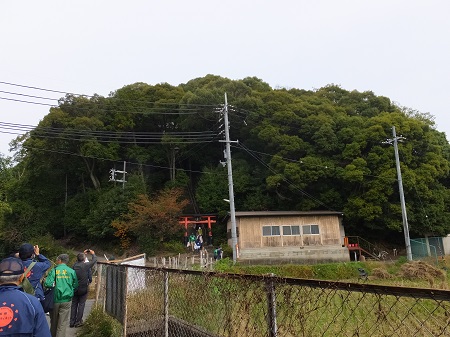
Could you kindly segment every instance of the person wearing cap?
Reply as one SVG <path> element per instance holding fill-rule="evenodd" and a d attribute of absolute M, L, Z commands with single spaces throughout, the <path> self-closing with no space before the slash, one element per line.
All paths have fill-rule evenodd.
<path fill-rule="evenodd" d="M 71 307 L 71 301 L 74 294 L 74 290 L 78 287 L 78 280 L 75 271 L 67 265 L 69 258 L 68 254 L 61 254 L 57 257 L 56 262 L 57 266 L 50 271 L 45 280 L 44 285 L 46 287 L 50 287 L 55 286 L 54 299 L 54 305 L 53 309 L 50 313 L 50 322 L 51 324 L 50 329 L 53 337 L 62 337 L 66 336 L 66 330 L 69 319 Z"/>
<path fill-rule="evenodd" d="M 78 327 L 83 325 L 83 317 L 85 305 L 88 296 L 89 280 L 89 276 L 91 269 L 97 262 L 97 258 L 93 249 L 88 249 L 77 255 L 77 262 L 73 266 L 77 276 L 79 285 L 74 294 L 72 301 L 71 308 L 70 323 L 69 327 Z M 86 254 L 92 254 L 92 260 L 87 259 Z"/>
<path fill-rule="evenodd" d="M 51 335 L 44 311 L 38 299 L 30 294 L 25 293 L 19 285 L 24 277 L 24 265 L 20 259 L 13 257 L 4 258 L 0 263 L 0 336 L 22 336 L 51 337 Z"/>
<path fill-rule="evenodd" d="M 29 281 L 35 290 L 35 295 L 39 300 L 43 300 L 44 296 L 44 293 L 41 282 L 40 282 L 45 273 L 51 266 L 51 262 L 44 255 L 40 254 L 40 250 L 38 245 L 33 246 L 29 243 L 25 243 L 20 246 L 19 251 L 19 258 L 21 259 L 25 269 L 29 267 L 35 259 L 36 262 L 32 269 L 27 273 L 27 277 Z"/>

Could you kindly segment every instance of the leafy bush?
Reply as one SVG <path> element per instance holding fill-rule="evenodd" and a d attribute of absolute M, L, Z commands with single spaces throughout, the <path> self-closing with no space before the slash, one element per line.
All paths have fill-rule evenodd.
<path fill-rule="evenodd" d="M 217 261 L 214 265 L 214 267 L 215 271 L 222 272 L 235 272 L 233 269 L 233 263 L 232 259 L 231 259 L 227 257 L 227 258 L 222 259 Z"/>
<path fill-rule="evenodd" d="M 170 253 L 177 253 L 175 254 L 182 253 L 180 254 L 185 253 L 185 248 L 186 248 L 184 244 L 178 241 L 171 241 L 169 242 L 163 242 L 162 245 L 162 249 Z"/>
<path fill-rule="evenodd" d="M 396 262 L 395 261 L 395 265 L 400 266 L 405 263 L 408 262 L 407 257 L 405 256 L 399 256 Z"/>
<path fill-rule="evenodd" d="M 116 320 L 104 312 L 100 305 L 98 305 L 93 307 L 89 315 L 84 324 L 80 330 L 78 336 L 83 337 L 121 337 L 123 332 L 123 328 L 121 324 Z"/>
<path fill-rule="evenodd" d="M 226 257 L 228 257 L 232 259 L 233 255 L 232 247 L 231 247 L 227 244 L 221 244 L 223 245 L 218 245 L 222 247 L 223 255 L 224 259 Z"/>
<path fill-rule="evenodd" d="M 137 242 L 140 249 L 142 251 L 148 255 L 146 256 L 153 256 L 158 252 L 159 248 L 160 241 L 152 235 L 150 233 L 147 235 L 142 235 L 137 237 Z"/>
<path fill-rule="evenodd" d="M 54 261 L 58 255 L 63 254 L 68 254 L 71 260 L 74 259 L 75 255 L 73 251 L 69 250 L 63 246 L 49 234 L 30 239 L 29 243 L 33 245 L 38 245 L 40 249 L 40 253 L 44 255 L 49 259 Z"/>

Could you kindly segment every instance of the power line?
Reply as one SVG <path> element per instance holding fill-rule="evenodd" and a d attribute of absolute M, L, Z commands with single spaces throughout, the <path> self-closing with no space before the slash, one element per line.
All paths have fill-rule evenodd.
<path fill-rule="evenodd" d="M 88 132 L 93 133 L 108 134 L 114 134 L 118 133 L 136 135 L 143 134 L 141 135 L 156 134 L 165 134 L 174 135 L 178 134 L 182 135 L 187 134 L 217 134 L 217 132 L 211 131 L 182 131 L 172 132 L 166 131 L 150 132 L 152 131 L 144 132 L 123 131 L 113 132 L 107 131 L 85 130 L 65 128 L 59 128 L 49 127 L 37 126 L 26 124 L 21 124 L 4 122 L 0 122 L 0 127 L 28 130 L 43 130 L 66 131 L 70 131 L 76 133 L 81 133 Z"/>
<path fill-rule="evenodd" d="M 99 97 L 103 97 L 106 99 L 117 100 L 123 102 L 129 103 L 135 102 L 151 104 L 152 103 L 156 103 L 162 105 L 168 105 L 177 104 L 183 106 L 191 106 L 211 108 L 217 107 L 217 104 L 196 104 L 176 102 L 163 102 L 159 101 L 153 102 L 149 101 L 135 100 L 125 99 L 113 96 L 106 97 L 97 95 Z M 71 95 L 73 96 L 90 98 L 96 97 L 96 95 L 78 94 L 64 91 L 49 89 L 38 87 L 20 84 L 2 81 L 0 81 L 0 84 L 19 87 L 23 88 L 36 90 L 55 93 L 66 95 Z M 13 94 L 19 95 L 21 94 L 15 93 L 10 93 Z M 52 98 L 44 98 L 47 99 L 54 99 Z"/>
<path fill-rule="evenodd" d="M 177 158 L 180 158 L 177 160 L 185 160 L 193 156 L 193 155 L 198 153 L 208 145 L 207 143 L 202 143 L 204 144 L 198 144 L 188 150 L 189 151 L 183 152 L 183 154 Z M 220 121 L 217 121 L 215 125 L 212 126 L 208 132 L 209 132 L 214 129 L 215 129 L 220 125 Z M 219 136 L 220 136 L 220 132 L 216 135 Z"/>
<path fill-rule="evenodd" d="M 302 165 L 310 167 L 314 167 L 326 169 L 336 170 L 336 167 L 328 165 L 321 165 L 311 164 L 306 162 L 302 160 L 297 160 L 290 158 L 280 156 L 254 150 L 247 148 L 250 152 L 270 157 L 274 157 L 277 156 L 281 159 L 294 163 L 302 164 Z M 383 177 L 385 176 L 366 174 L 368 173 L 362 173 L 363 176 L 386 180 L 387 178 Z M 232 146 L 235 148 L 240 148 L 237 146 Z M 396 177 L 395 180 L 397 180 Z"/>
<path fill-rule="evenodd" d="M 80 130 L 64 128 L 55 128 L 35 127 L 27 125 L 0 122 L 0 133 L 17 134 L 30 133 L 33 137 L 48 138 L 67 140 L 88 140 L 93 137 L 99 142 L 115 142 L 139 144 L 148 143 L 159 143 L 164 140 L 167 143 L 186 143 L 209 142 L 217 138 L 219 134 L 217 131 L 205 131 L 169 132 L 165 131 L 157 132 L 116 132 L 88 130 Z"/>
<path fill-rule="evenodd" d="M 59 99 L 44 97 L 40 96 L 36 96 L 24 94 L 11 92 L 7 91 L 0 90 L 0 93 L 8 94 L 13 95 L 23 96 L 25 97 L 36 98 L 46 100 L 57 100 Z"/>
<path fill-rule="evenodd" d="M 335 210 L 325 204 L 307 192 L 301 189 L 283 175 L 282 179 L 290 186 L 302 194 L 306 196 L 317 203 L 318 204 L 323 206 L 330 210 Z M 251 156 L 268 169 L 274 174 L 278 174 L 278 173 L 252 153 L 251 154 L 251 150 L 246 147 L 243 143 L 239 142 L 238 144 L 242 147 L 241 148 L 251 155 Z"/>
<path fill-rule="evenodd" d="M 80 134 L 84 135 L 86 134 L 100 136 L 105 136 L 126 135 L 134 137 L 157 136 L 161 136 L 165 135 L 170 136 L 195 136 L 216 135 L 219 133 L 216 131 L 179 131 L 173 132 L 169 131 L 147 132 L 118 131 L 114 132 L 113 131 L 93 130 L 89 130 L 66 128 L 44 127 L 35 126 L 24 124 L 20 124 L 4 122 L 0 122 L 0 128 L 13 129 L 21 131 L 38 131 L 47 132 L 76 134 Z"/>
<path fill-rule="evenodd" d="M 13 130 L 21 132 L 31 132 L 35 135 L 45 134 L 59 136 L 59 135 L 72 136 L 110 137 L 115 138 L 144 139 L 155 139 L 175 137 L 194 139 L 209 138 L 218 136 L 218 131 L 170 131 L 142 132 L 120 131 L 115 132 L 111 131 L 95 130 L 88 130 L 65 128 L 44 127 L 21 124 L 10 123 L 4 122 L 0 122 L 0 130 L 2 129 Z"/>
<path fill-rule="evenodd" d="M 87 158 L 110 162 L 114 162 L 123 163 L 123 160 L 115 160 L 93 156 L 82 155 L 82 154 L 65 151 L 57 150 L 45 149 L 28 146 L 23 147 L 28 150 L 33 150 L 52 153 L 61 154 L 72 156 Z M 166 166 L 148 164 L 140 163 L 136 162 L 126 161 L 127 164 L 146 167 L 149 167 L 162 169 L 166 169 L 170 170 L 170 167 Z M 193 170 L 189 170 L 181 168 L 177 168 L 178 171 L 181 171 L 195 173 L 207 174 L 220 176 L 223 175 L 225 176 L 227 174 L 222 174 L 215 172 L 203 171 Z"/>
<path fill-rule="evenodd" d="M 10 98 L 0 97 L 0 99 L 5 100 L 17 102 L 24 103 L 39 105 L 47 106 L 52 107 L 56 107 L 56 105 L 48 104 L 44 103 L 34 102 L 27 101 L 15 99 Z"/>
<path fill-rule="evenodd" d="M 171 112 L 161 111 L 165 108 L 145 107 L 141 107 L 141 110 L 137 111 L 123 110 L 116 109 L 112 107 L 104 108 L 99 108 L 97 104 L 89 101 L 87 104 L 91 104 L 98 111 L 107 112 L 122 113 L 158 115 L 172 115 L 176 116 L 181 115 L 191 115 L 200 114 L 200 112 L 193 108 L 176 107 L 172 110 L 179 110 Z M 1 100 L 4 100 L 22 103 L 52 107 L 57 107 L 63 110 L 64 103 L 59 105 L 30 101 L 16 99 L 3 97 L 0 97 Z M 90 111 L 89 107 L 83 106 L 67 106 L 73 109 L 84 111 Z M 179 103 L 172 103 L 172 105 L 177 104 Z M 138 107 L 132 107 L 135 109 Z M 155 103 L 159 104 L 158 102 Z"/>
<path fill-rule="evenodd" d="M 0 81 L 0 84 L 2 84 L 19 87 L 30 89 L 38 90 L 43 91 L 57 93 L 66 95 L 67 94 L 75 95 L 79 96 L 83 96 L 83 95 L 71 93 L 66 92 L 62 91 L 48 89 L 37 87 L 19 84 L 2 81 Z"/>
<path fill-rule="evenodd" d="M 111 95 L 107 97 L 95 95 L 80 94 L 27 85 L 8 82 L 0 80 L 0 84 L 22 88 L 36 90 L 53 93 L 62 94 L 66 96 L 70 96 L 90 98 L 101 97 L 109 102 L 128 103 L 138 103 L 146 106 L 132 106 L 124 110 L 112 109 L 113 112 L 120 113 L 136 113 L 145 114 L 156 113 L 164 115 L 198 114 L 203 113 L 217 113 L 217 111 L 197 111 L 202 108 L 216 108 L 218 104 L 205 104 L 183 103 L 181 96 L 178 101 L 169 102 L 159 101 L 132 100 L 117 97 Z M 64 106 L 67 102 L 62 98 L 45 97 L 9 91 L 0 91 L 0 93 L 44 100 L 58 101 L 59 107 Z M 0 100 L 4 100 L 28 104 L 40 105 L 52 107 L 58 107 L 58 104 L 51 104 L 33 101 L 4 97 L 0 97 Z M 231 111 L 235 112 L 237 116 L 241 118 L 245 121 L 244 115 L 249 111 L 232 107 Z M 97 110 L 104 111 L 110 111 L 111 107 L 104 108 L 98 107 L 98 103 L 90 100 L 82 103 L 85 104 L 92 104 Z M 80 110 L 89 110 L 84 106 L 75 107 Z M 178 111 L 175 112 L 161 111 L 168 108 Z M 158 105 L 156 106 L 148 106 L 149 105 Z M 136 111 L 129 111 L 133 109 Z"/>

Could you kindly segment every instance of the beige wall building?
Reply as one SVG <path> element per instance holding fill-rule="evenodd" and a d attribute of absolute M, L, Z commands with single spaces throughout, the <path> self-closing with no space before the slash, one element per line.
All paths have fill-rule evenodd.
<path fill-rule="evenodd" d="M 293 211 L 263 211 L 261 212 L 236 212 L 236 225 L 238 240 L 238 258 L 240 262 L 248 261 L 297 263 L 302 262 L 307 263 L 341 261 L 349 261 L 349 251 L 344 245 L 345 232 L 342 223 L 343 213 L 332 211 L 311 211 L 307 212 Z M 229 219 L 227 224 L 228 244 L 231 245 L 231 220 Z"/>

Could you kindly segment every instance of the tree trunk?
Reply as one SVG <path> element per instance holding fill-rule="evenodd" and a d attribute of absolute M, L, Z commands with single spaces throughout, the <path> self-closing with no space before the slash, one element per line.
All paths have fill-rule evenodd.
<path fill-rule="evenodd" d="M 95 166 L 95 162 L 93 159 L 92 164 L 90 164 L 88 158 L 84 157 L 83 158 L 87 168 L 92 182 L 95 189 L 98 190 L 100 189 L 100 182 L 96 176 L 95 177 L 94 170 Z"/>

